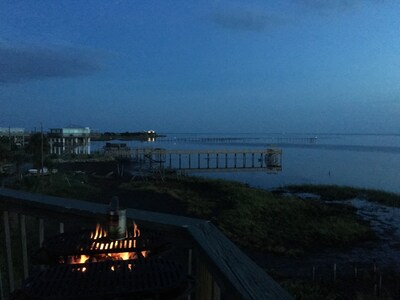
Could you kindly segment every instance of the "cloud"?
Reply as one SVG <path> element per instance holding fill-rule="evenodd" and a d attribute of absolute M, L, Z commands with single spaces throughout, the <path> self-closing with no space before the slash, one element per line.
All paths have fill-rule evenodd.
<path fill-rule="evenodd" d="M 228 11 L 222 11 L 215 13 L 212 17 L 212 21 L 217 24 L 225 28 L 233 30 L 242 31 L 261 31 L 273 26 L 280 22 L 277 18 L 259 12 L 248 10 L 230 10 Z"/>
<path fill-rule="evenodd" d="M 81 48 L 76 48 L 68 46 L 46 46 L 16 44 L 0 41 L 0 84 L 17 83 L 32 80 L 51 78 L 59 78 L 83 76 L 97 72 L 102 69 L 102 57 L 96 52 Z"/>

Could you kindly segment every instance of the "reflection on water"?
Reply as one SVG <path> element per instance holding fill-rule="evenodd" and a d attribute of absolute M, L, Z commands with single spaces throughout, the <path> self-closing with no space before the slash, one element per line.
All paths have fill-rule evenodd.
<path fill-rule="evenodd" d="M 256 187 L 267 188 L 277 187 L 290 184 L 328 184 L 347 185 L 366 188 L 378 189 L 395 192 L 400 192 L 398 170 L 400 170 L 400 135 L 351 135 L 279 134 L 165 134 L 167 141 L 156 140 L 151 142 L 125 141 L 131 147 L 148 147 L 185 150 L 225 149 L 229 150 L 236 149 L 264 149 L 273 146 L 283 149 L 282 172 L 273 175 L 260 172 L 232 173 L 202 173 L 198 175 L 214 178 L 220 178 L 240 181 Z M 92 149 L 97 150 L 101 149 L 104 144 L 103 142 L 92 142 Z M 307 138 L 317 136 L 316 143 L 307 143 Z"/>

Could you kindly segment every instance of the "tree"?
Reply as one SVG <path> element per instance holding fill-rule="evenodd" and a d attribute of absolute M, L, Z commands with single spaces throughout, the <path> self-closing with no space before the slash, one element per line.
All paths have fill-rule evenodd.
<path fill-rule="evenodd" d="M 25 149 L 27 153 L 32 155 L 32 161 L 35 167 L 39 169 L 42 167 L 42 160 L 44 161 L 45 157 L 49 154 L 50 150 L 50 146 L 47 138 L 44 134 L 40 133 L 35 133 L 30 136 L 28 146 L 27 144 L 26 149 Z"/>
<path fill-rule="evenodd" d="M 14 152 L 18 150 L 18 148 L 14 141 L 8 137 L 3 137 L 0 137 L 0 162 L 8 162 L 12 161 L 14 154 Z"/>
<path fill-rule="evenodd" d="M 9 143 L 7 139 L 3 137 L 0 137 L 0 162 L 7 161 L 9 159 L 10 151 Z"/>

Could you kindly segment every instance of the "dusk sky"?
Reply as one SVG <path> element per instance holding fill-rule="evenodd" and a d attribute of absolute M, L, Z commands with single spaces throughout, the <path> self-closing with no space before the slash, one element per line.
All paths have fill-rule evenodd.
<path fill-rule="evenodd" d="M 40 121 L 47 128 L 75 125 L 86 126 L 103 131 L 135 131 L 151 129 L 161 132 L 239 132 L 400 133 L 400 1 L 388 0 L 264 0 L 255 1 L 127 0 L 56 1 L 52 0 L 3 0 L 0 4 L 0 127 L 23 127 L 30 129 L 40 126 Z"/>

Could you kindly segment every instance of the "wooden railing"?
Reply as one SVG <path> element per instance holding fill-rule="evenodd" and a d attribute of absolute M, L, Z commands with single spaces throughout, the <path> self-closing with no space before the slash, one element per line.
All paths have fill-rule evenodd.
<path fill-rule="evenodd" d="M 262 269 L 249 258 L 237 247 L 217 228 L 209 221 L 161 213 L 132 209 L 127 209 L 127 217 L 136 221 L 141 227 L 172 235 L 184 241 L 187 256 L 188 274 L 195 278 L 196 287 L 188 299 L 216 299 L 293 299 L 290 295 L 283 289 Z M 108 205 L 71 199 L 48 196 L 7 189 L 0 189 L 0 205 L 4 226 L 4 242 L 0 240 L 0 245 L 5 245 L 7 272 L 0 273 L 0 299 L 8 299 L 8 293 L 18 287 L 17 281 L 21 282 L 22 278 L 16 281 L 13 263 L 13 255 L 22 255 L 22 277 L 26 278 L 29 274 L 27 240 L 26 234 L 25 216 L 32 216 L 37 219 L 39 244 L 43 243 L 44 235 L 44 221 L 51 220 L 59 226 L 56 231 L 63 232 L 65 223 L 69 222 L 103 220 L 107 217 Z M 9 218 L 10 214 L 19 221 L 21 244 L 22 251 L 14 251 L 11 245 L 10 222 Z M 6 292 L 5 286 L 9 286 Z"/>

